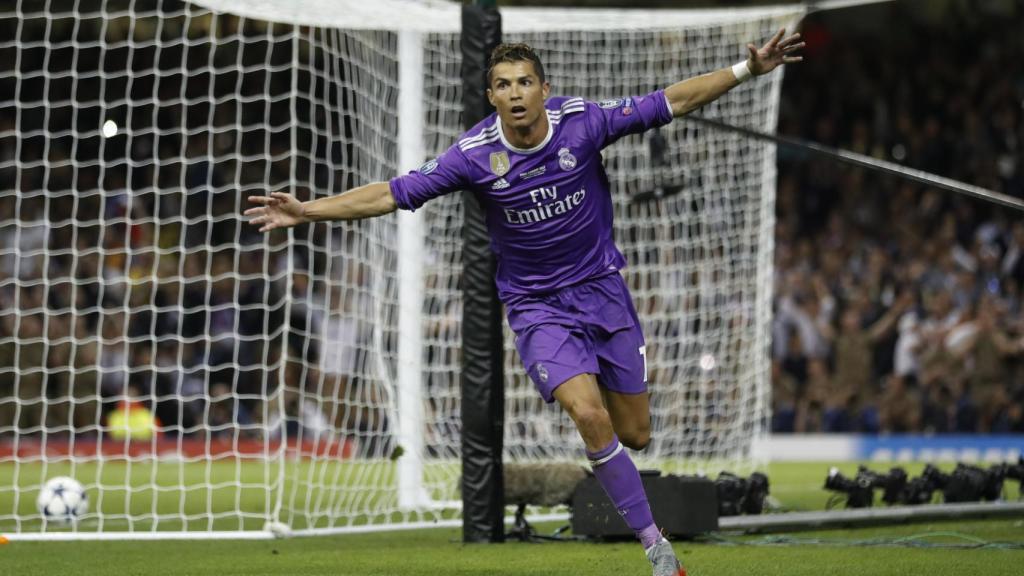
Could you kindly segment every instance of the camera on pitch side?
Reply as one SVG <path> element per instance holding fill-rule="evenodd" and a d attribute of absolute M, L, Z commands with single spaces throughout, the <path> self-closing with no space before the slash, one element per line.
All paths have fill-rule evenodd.
<path fill-rule="evenodd" d="M 1011 466 L 1004 464 L 996 465 L 986 469 L 971 465 L 961 463 L 957 463 L 956 468 L 948 474 L 942 472 L 930 464 L 926 466 L 922 476 L 943 492 L 944 501 L 949 503 L 964 502 L 976 502 L 982 500 L 991 501 L 998 500 L 1001 496 L 1004 479 L 1008 476 Z M 1011 468 L 1015 468 L 1012 472 L 1016 474 L 1021 472 L 1019 463 Z"/>
<path fill-rule="evenodd" d="M 1005 476 L 1006 478 L 1015 480 L 1019 482 L 1024 482 L 1024 456 L 1019 456 L 1017 464 L 1009 464 L 1005 465 Z"/>
<path fill-rule="evenodd" d="M 872 471 L 861 465 L 855 477 L 851 479 L 845 476 L 835 467 L 830 469 L 824 485 L 825 489 L 846 494 L 847 498 L 846 503 L 847 508 L 862 508 L 872 506 L 874 501 L 874 488 L 880 488 L 884 490 L 883 500 L 889 503 L 899 500 L 893 500 L 906 483 L 906 473 L 901 469 L 894 468 L 889 474 L 881 474 Z"/>
<path fill-rule="evenodd" d="M 733 516 L 741 514 L 761 514 L 764 509 L 764 503 L 769 491 L 768 477 L 761 473 L 754 473 L 748 478 L 743 478 L 728 472 L 721 472 L 715 481 L 719 507 L 719 516 Z"/>

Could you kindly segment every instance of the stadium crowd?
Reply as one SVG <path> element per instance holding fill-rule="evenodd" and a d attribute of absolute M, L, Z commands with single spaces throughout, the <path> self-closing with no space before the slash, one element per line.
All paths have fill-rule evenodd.
<path fill-rule="evenodd" d="M 142 402 L 166 433 L 194 435 L 290 426 L 313 431 L 336 427 L 369 438 L 385 438 L 388 422 L 380 401 L 385 391 L 363 379 L 368 333 L 362 303 L 311 281 L 304 268 L 322 273 L 325 263 L 302 246 L 294 247 L 295 270 L 289 275 L 284 244 L 268 246 L 239 220 L 237 195 L 264 181 L 286 182 L 292 172 L 314 173 L 310 166 L 291 167 L 286 147 L 248 149 L 237 122 L 272 131 L 289 123 L 288 106 L 261 102 L 267 83 L 291 80 L 261 74 L 258 63 L 237 79 L 246 97 L 201 104 L 157 106 L 155 102 L 180 98 L 183 80 L 135 79 L 141 93 L 156 95 L 151 113 L 134 115 L 132 147 L 121 136 L 76 147 L 70 137 L 15 139 L 14 108 L 0 109 L 0 177 L 15 191 L 0 200 L 0 375 L 18 374 L 17 397 L 0 390 L 0 436 L 40 432 L 95 434 L 120 406 Z M 774 313 L 772 329 L 773 429 L 778 432 L 1024 432 L 1024 224 L 1017 213 L 895 178 L 779 150 Z M 779 131 L 930 171 L 1019 197 L 1024 196 L 1024 63 L 1019 11 L 1014 18 L 979 11 L 960 15 L 955 31 L 892 8 L 893 28 L 909 32 L 884 39 L 837 32 L 825 15 L 806 20 L 807 60 L 786 72 Z M 68 104 L 41 111 L 22 106 L 20 125 L 68 126 L 77 121 L 99 125 L 99 116 Z M 262 400 L 283 381 L 283 413 Z M 218 128 L 216 136 L 190 131 L 211 117 Z M 237 150 L 245 158 L 215 165 L 207 160 Z M 372 289 L 357 266 L 345 273 L 365 290 Z M 102 86 L 81 80 L 79 99 Z M 285 319 L 284 295 L 291 285 L 291 317 Z M 30 74 L 21 89 L 43 93 Z M 215 56 L 194 51 L 197 68 Z M 315 173 L 309 184 L 320 188 L 323 179 Z M 187 97 L 201 103 L 205 88 Z M 325 355 L 324 347 L 350 351 Z M 116 64 L 117 49 L 104 56 Z M 62 90 L 59 77 L 48 88 Z"/>
<path fill-rule="evenodd" d="M 0 178 L 11 186 L 0 198 L 0 437 L 41 434 L 95 436 L 115 422 L 142 422 L 138 429 L 109 431 L 149 439 L 155 427 L 171 436 L 257 436 L 257 429 L 300 428 L 314 432 L 335 426 L 353 435 L 386 436 L 387 424 L 373 383 L 359 381 L 365 333 L 360 317 L 334 318 L 357 304 L 351 301 L 329 308 L 324 283 L 312 284 L 306 271 L 323 275 L 325 255 L 277 240 L 271 245 L 241 220 L 239 196 L 290 180 L 293 173 L 309 174 L 310 185 L 326 188 L 325 159 L 287 154 L 288 141 L 267 136 L 287 132 L 296 112 L 311 114 L 305 102 L 266 99 L 266 92 L 287 93 L 293 77 L 286 66 L 268 71 L 268 53 L 289 55 L 288 34 L 250 21 L 243 30 L 237 18 L 205 16 L 154 23 L 155 19 L 25 20 L 17 34 L 77 46 L 75 75 L 46 69 L 43 50 L 27 50 L 0 63 L 0 93 L 13 95 L 0 108 Z M 194 36 L 213 33 L 225 40 L 213 48 L 171 42 L 154 51 L 156 33 L 179 34 L 185 21 Z M 104 102 L 104 93 L 124 93 L 131 75 L 132 110 L 119 103 L 106 110 L 80 102 Z M 321 342 L 349 346 L 347 354 L 320 355 Z M 116 118 L 121 125 L 112 136 L 99 134 L 103 118 Z M 214 63 L 224 72 L 212 80 L 210 73 L 189 73 Z M 97 73 L 101 66 L 133 71 L 128 76 Z M 366 280 L 357 268 L 345 270 L 359 287 Z M 240 36 L 265 50 L 240 51 Z"/>
<path fill-rule="evenodd" d="M 791 150 L 780 150 L 776 239 L 775 313 L 773 327 L 773 430 L 789 432 L 1024 432 L 1024 224 L 1018 212 L 872 171 L 838 166 L 835 162 L 804 157 Z M 935 26 L 900 5 L 887 12 L 899 34 L 835 33 L 828 24 L 843 13 L 806 20 L 807 58 L 803 65 L 788 69 L 779 128 L 782 132 L 935 173 L 1020 198 L 1024 196 L 1024 67 L 1015 55 L 1024 48 L 1019 28 L 1023 7 L 1002 2 L 1000 13 L 968 8 Z"/>

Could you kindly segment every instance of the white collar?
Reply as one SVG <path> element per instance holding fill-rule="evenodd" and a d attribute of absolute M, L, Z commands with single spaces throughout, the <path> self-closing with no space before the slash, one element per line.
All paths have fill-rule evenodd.
<path fill-rule="evenodd" d="M 548 125 L 548 130 L 544 139 L 537 145 L 531 148 L 526 149 L 517 147 L 511 144 L 506 138 L 504 133 L 500 115 L 496 115 L 496 124 L 499 137 L 503 145 L 511 151 L 523 154 L 531 154 L 540 150 L 546 146 L 551 139 L 554 131 L 553 124 L 548 116 L 546 106 L 544 109 L 544 117 L 547 121 Z"/>

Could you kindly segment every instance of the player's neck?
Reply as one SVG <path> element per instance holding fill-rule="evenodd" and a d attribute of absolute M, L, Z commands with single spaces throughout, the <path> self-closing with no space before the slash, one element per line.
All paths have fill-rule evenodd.
<path fill-rule="evenodd" d="M 502 121 L 502 131 L 508 143 L 517 148 L 526 149 L 530 149 L 535 147 L 543 142 L 547 136 L 550 128 L 548 118 L 546 113 L 539 115 L 539 119 L 530 126 L 517 128 L 511 127 Z"/>

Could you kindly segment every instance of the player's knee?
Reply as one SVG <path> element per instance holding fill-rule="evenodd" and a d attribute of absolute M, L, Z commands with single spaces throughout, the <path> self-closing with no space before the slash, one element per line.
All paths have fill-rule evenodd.
<path fill-rule="evenodd" d="M 649 429 L 640 429 L 632 430 L 628 433 L 619 437 L 623 445 L 633 450 L 643 450 L 650 444 L 650 430 Z"/>
<path fill-rule="evenodd" d="M 611 428 L 611 421 L 609 413 L 602 407 L 587 407 L 580 409 L 577 413 L 577 422 L 589 428 Z"/>
<path fill-rule="evenodd" d="M 570 415 L 576 423 L 581 433 L 585 437 L 592 433 L 599 433 L 612 427 L 610 416 L 606 409 L 601 406 L 595 406 L 583 405 L 581 406 L 576 406 Z"/>
<path fill-rule="evenodd" d="M 649 445 L 650 439 L 649 435 L 639 436 L 627 438 L 620 438 L 623 445 L 633 450 L 640 451 L 645 449 Z"/>

